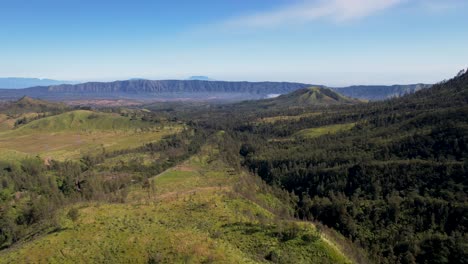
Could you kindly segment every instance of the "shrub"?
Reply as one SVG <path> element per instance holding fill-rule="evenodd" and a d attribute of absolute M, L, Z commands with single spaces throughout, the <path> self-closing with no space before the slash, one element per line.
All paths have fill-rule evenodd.
<path fill-rule="evenodd" d="M 72 208 L 68 211 L 67 216 L 67 217 L 73 221 L 74 223 L 79 217 L 79 212 L 77 208 Z"/>

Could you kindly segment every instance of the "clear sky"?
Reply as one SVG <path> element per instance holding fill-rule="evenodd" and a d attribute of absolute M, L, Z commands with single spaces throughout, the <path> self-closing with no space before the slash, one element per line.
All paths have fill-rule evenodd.
<path fill-rule="evenodd" d="M 459 69 L 468 67 L 468 0 L 164 0 L 134 0 L 130 1 L 80 0 L 0 0 L 0 77 L 35 77 L 82 81 L 89 80 L 102 81 L 133 78 L 166 79 L 183 79 L 193 75 L 205 75 L 217 80 L 280 81 L 293 81 L 336 86 L 354 84 L 432 83 L 455 75 Z"/>

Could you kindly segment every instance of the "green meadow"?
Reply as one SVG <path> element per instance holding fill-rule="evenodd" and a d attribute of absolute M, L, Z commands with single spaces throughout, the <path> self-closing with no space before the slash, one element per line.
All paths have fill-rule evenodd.
<path fill-rule="evenodd" d="M 163 137 L 181 131 L 182 125 L 168 124 L 156 126 L 150 123 L 121 116 L 117 114 L 103 113 L 82 110 L 78 110 L 38 119 L 17 128 L 0 132 L 0 147 L 1 159 L 13 159 L 11 155 L 30 156 L 40 155 L 43 159 L 54 159 L 59 160 L 74 159 L 86 154 L 91 154 L 105 150 L 112 151 L 137 147 L 146 143 L 158 141 Z"/>

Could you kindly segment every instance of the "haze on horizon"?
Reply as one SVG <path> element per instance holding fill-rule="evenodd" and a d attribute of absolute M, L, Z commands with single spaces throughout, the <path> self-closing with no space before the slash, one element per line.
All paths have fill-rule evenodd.
<path fill-rule="evenodd" d="M 340 86 L 358 84 L 434 83 L 452 76 L 459 70 L 467 67 L 468 19 L 468 2 L 461 0 L 286 0 L 219 1 L 213 0 L 189 1 L 152 1 L 148 0 L 126 1 L 71 1 L 46 0 L 42 1 L 3 1 L 0 10 L 0 22 L 2 29 L 0 36 L 0 77 L 28 77 L 83 81 L 107 81 L 134 78 L 161 79 L 185 79 L 190 76 L 201 75 L 219 80 L 276 81 L 289 81 Z"/>

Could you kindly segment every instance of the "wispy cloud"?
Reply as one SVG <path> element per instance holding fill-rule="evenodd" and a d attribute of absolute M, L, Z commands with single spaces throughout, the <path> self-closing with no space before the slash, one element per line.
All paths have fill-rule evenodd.
<path fill-rule="evenodd" d="M 423 9 L 433 12 L 444 12 L 454 10 L 458 8 L 462 8 L 462 7 L 467 5 L 467 4 L 466 0 L 419 0 L 418 3 Z"/>
<path fill-rule="evenodd" d="M 278 9 L 257 13 L 250 15 L 235 18 L 225 22 L 225 25 L 231 27 L 270 27 L 288 24 L 303 24 L 320 19 L 325 19 L 339 22 L 362 18 L 383 10 L 391 8 L 406 0 L 307 0 L 298 3 L 298 2 Z"/>

